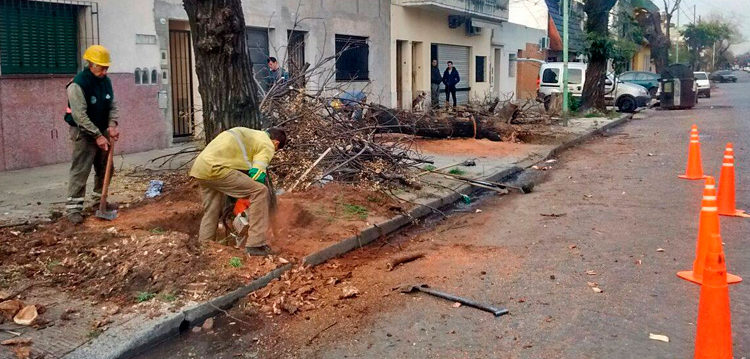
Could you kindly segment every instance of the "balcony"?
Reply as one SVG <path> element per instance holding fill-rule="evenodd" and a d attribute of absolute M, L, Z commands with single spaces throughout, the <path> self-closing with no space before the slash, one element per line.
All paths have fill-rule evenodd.
<path fill-rule="evenodd" d="M 507 21 L 508 17 L 508 6 L 509 0 L 394 0 L 393 3 L 399 5 L 407 7 L 421 7 L 434 10 L 447 11 L 455 15 L 465 14 L 476 18 L 495 21 Z"/>

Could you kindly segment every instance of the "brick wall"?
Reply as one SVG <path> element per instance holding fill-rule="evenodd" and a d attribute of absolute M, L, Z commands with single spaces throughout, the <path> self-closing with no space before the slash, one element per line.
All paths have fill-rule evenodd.
<path fill-rule="evenodd" d="M 517 65 L 516 91 L 518 99 L 536 98 L 537 86 L 536 82 L 538 77 L 539 71 L 541 65 L 539 63 L 528 61 L 519 61 Z M 532 43 L 527 43 L 525 49 L 521 51 L 518 57 L 521 58 L 530 58 L 542 60 L 546 60 L 547 54 L 547 50 L 539 51 L 539 47 L 538 44 Z"/>
<path fill-rule="evenodd" d="M 6 77 L 0 79 L 0 171 L 26 168 L 70 161 L 71 155 L 71 143 L 69 137 L 69 125 L 62 120 L 67 102 L 65 87 L 71 77 Z M 172 139 L 169 127 L 164 118 L 163 111 L 158 108 L 157 96 L 159 89 L 159 85 L 134 85 L 133 74 L 109 74 L 113 84 L 114 93 L 120 109 L 120 140 L 117 144 L 116 153 L 129 153 L 167 147 Z"/>

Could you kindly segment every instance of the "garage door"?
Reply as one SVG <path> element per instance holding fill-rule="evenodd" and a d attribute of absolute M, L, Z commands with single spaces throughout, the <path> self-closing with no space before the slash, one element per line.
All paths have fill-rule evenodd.
<path fill-rule="evenodd" d="M 246 30 L 246 42 L 253 67 L 254 76 L 265 90 L 265 82 L 264 80 L 269 74 L 267 63 L 267 59 L 269 54 L 268 29 L 262 28 L 252 28 L 248 27 Z"/>
<path fill-rule="evenodd" d="M 460 81 L 457 86 L 457 103 L 468 103 L 470 84 L 470 48 L 465 46 L 448 45 L 438 44 L 437 47 L 437 57 L 439 66 L 444 73 L 447 61 L 453 61 L 454 65 L 460 76 Z"/>

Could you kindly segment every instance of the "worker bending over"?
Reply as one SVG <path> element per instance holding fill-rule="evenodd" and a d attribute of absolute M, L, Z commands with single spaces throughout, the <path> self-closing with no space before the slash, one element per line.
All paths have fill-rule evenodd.
<path fill-rule="evenodd" d="M 266 170 L 277 149 L 283 148 L 287 141 L 285 132 L 277 127 L 262 131 L 241 127 L 235 127 L 221 133 L 209 143 L 196 159 L 189 174 L 198 180 L 202 194 L 203 213 L 199 233 L 199 241 L 208 241 L 214 239 L 220 217 L 225 204 L 226 195 L 239 199 L 248 198 L 251 206 L 245 211 L 249 222 L 245 246 L 249 255 L 262 256 L 274 253 L 268 245 L 265 238 L 269 222 L 269 205 L 270 195 L 266 186 Z"/>

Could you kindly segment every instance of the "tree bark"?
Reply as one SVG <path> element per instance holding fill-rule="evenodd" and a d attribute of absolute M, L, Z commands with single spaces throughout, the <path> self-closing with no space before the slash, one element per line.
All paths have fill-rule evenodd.
<path fill-rule="evenodd" d="M 586 26 L 586 30 L 590 40 L 589 51 L 589 61 L 586 71 L 586 76 L 582 96 L 582 103 L 580 109 L 585 110 L 593 108 L 597 109 L 601 111 L 606 111 L 605 94 L 604 89 L 605 85 L 607 60 L 609 57 L 609 50 L 611 46 L 608 32 L 609 22 L 609 12 L 615 4 L 617 0 L 587 0 L 584 5 L 584 10 L 587 15 Z"/>
<path fill-rule="evenodd" d="M 241 0 L 184 0 L 183 4 L 188 16 L 191 29 L 200 94 L 202 98 L 204 133 L 206 144 L 222 131 L 233 127 L 240 126 L 258 129 L 262 126 L 259 108 L 258 89 L 253 77 L 252 65 L 246 44 L 245 31 L 245 24 Z"/>
<path fill-rule="evenodd" d="M 492 141 L 503 141 L 503 138 L 513 133 L 516 129 L 503 118 L 486 116 L 478 113 L 466 113 L 461 116 L 446 113 L 434 114 L 427 114 L 417 117 L 405 113 L 405 112 L 382 108 L 376 106 L 372 108 L 374 118 L 377 122 L 379 132 L 410 134 L 430 138 L 465 138 L 488 139 Z"/>
<path fill-rule="evenodd" d="M 651 50 L 651 56 L 657 73 L 661 73 L 665 69 L 668 64 L 668 54 L 670 46 L 669 36 L 664 34 L 661 27 L 661 15 L 658 13 L 649 13 L 651 12 L 637 16 L 637 21 L 644 32 L 644 36 L 649 43 Z"/>

